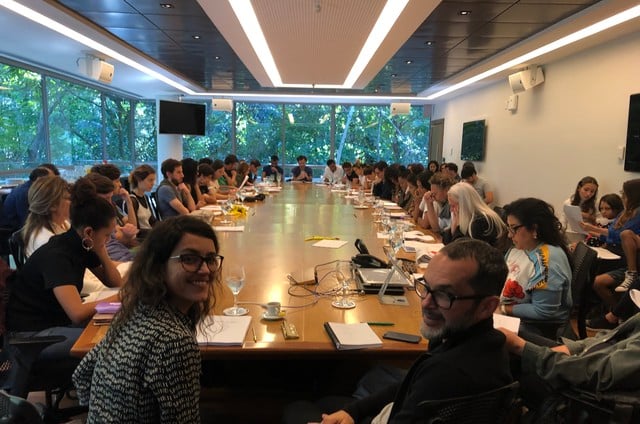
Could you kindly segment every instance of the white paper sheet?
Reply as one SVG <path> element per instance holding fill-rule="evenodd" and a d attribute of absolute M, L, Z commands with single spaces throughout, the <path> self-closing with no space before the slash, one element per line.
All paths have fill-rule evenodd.
<path fill-rule="evenodd" d="M 348 243 L 347 241 L 341 240 L 321 240 L 311 245 L 314 247 L 331 248 L 336 249 L 341 247 Z"/>
<path fill-rule="evenodd" d="M 610 260 L 615 260 L 620 259 L 620 256 L 606 249 L 599 247 L 593 247 L 591 246 L 589 247 L 597 252 L 597 256 L 599 259 Z"/>
<path fill-rule="evenodd" d="M 519 329 L 520 322 L 520 318 L 516 317 L 493 313 L 493 318 L 494 328 L 498 328 L 502 327 L 513 332 L 517 334 Z"/>
<path fill-rule="evenodd" d="M 244 226 L 213 226 L 214 230 L 218 232 L 243 232 L 244 230 Z"/>
<path fill-rule="evenodd" d="M 579 206 L 571 205 L 564 205 L 563 209 L 567 220 L 568 230 L 575 233 L 582 234 L 588 234 L 585 230 L 581 228 L 579 224 L 583 221 L 581 211 Z"/>

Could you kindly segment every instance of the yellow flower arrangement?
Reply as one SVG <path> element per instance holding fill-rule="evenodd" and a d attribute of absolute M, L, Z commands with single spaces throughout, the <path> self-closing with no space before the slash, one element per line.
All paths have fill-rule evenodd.
<path fill-rule="evenodd" d="M 234 204 L 228 214 L 231 216 L 243 218 L 247 216 L 247 209 L 244 205 Z"/>

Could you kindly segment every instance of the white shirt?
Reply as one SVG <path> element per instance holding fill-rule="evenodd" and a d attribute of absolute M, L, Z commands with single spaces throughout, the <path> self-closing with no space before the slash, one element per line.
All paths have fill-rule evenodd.
<path fill-rule="evenodd" d="M 331 171 L 331 169 L 327 165 L 324 170 L 323 179 L 323 180 L 328 181 L 331 183 L 339 183 L 344 175 L 344 171 L 341 167 L 337 166 L 335 171 Z"/>

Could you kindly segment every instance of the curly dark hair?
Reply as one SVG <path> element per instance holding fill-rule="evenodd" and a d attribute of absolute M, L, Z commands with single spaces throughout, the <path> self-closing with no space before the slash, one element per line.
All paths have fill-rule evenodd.
<path fill-rule="evenodd" d="M 216 235 L 211 226 L 196 218 L 189 216 L 177 216 L 158 222 L 148 234 L 145 239 L 131 266 L 126 283 L 120 291 L 122 306 L 115 318 L 112 326 L 118 327 L 129 319 L 139 304 L 154 306 L 167 302 L 168 292 L 166 281 L 167 269 L 167 262 L 173 250 L 185 234 L 192 234 L 212 240 L 216 252 L 219 252 L 219 244 Z M 209 285 L 207 299 L 192 306 L 187 314 L 195 326 L 208 314 L 215 303 L 215 287 L 220 283 L 220 269 L 213 274 L 214 284 Z"/>
<path fill-rule="evenodd" d="M 571 260 L 571 256 L 568 249 L 568 244 L 562 224 L 556 216 L 553 206 L 540 199 L 534 198 L 521 198 L 503 207 L 506 215 L 515 217 L 525 228 L 531 231 L 535 230 L 538 240 L 547 244 L 559 247 L 564 251 L 568 259 Z"/>

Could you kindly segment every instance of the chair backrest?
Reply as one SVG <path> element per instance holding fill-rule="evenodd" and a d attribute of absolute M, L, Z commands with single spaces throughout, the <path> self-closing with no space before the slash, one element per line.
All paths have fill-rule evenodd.
<path fill-rule="evenodd" d="M 25 399 L 15 396 L 10 395 L 3 390 L 0 390 L 0 423 L 24 423 L 35 424 L 44 423 L 43 415 L 43 411 L 35 405 Z"/>
<path fill-rule="evenodd" d="M 493 209 L 503 221 L 504 222 L 506 223 L 506 214 L 505 209 L 499 206 L 494 206 Z"/>
<path fill-rule="evenodd" d="M 517 381 L 500 388 L 474 395 L 440 400 L 429 400 L 418 403 L 423 423 L 480 424 L 506 423 L 513 418 L 514 410 L 519 407 L 516 401 L 519 385 Z"/>
<path fill-rule="evenodd" d="M 13 233 L 9 239 L 9 250 L 13 258 L 15 263 L 18 270 L 20 270 L 24 264 L 26 260 L 25 248 L 24 241 L 22 236 L 21 229 Z"/>
<path fill-rule="evenodd" d="M 162 219 L 159 212 L 158 206 L 158 202 L 157 191 L 153 191 L 152 193 L 146 194 L 145 195 L 147 199 L 147 202 L 151 211 L 151 212 L 156 220 L 159 221 Z"/>
<path fill-rule="evenodd" d="M 583 241 L 576 244 L 573 253 L 573 264 L 571 288 L 574 306 L 577 311 L 577 318 L 578 334 L 581 339 L 586 337 L 586 316 L 587 300 L 585 294 L 592 285 L 595 277 L 597 262 L 597 252 L 589 247 Z"/>

